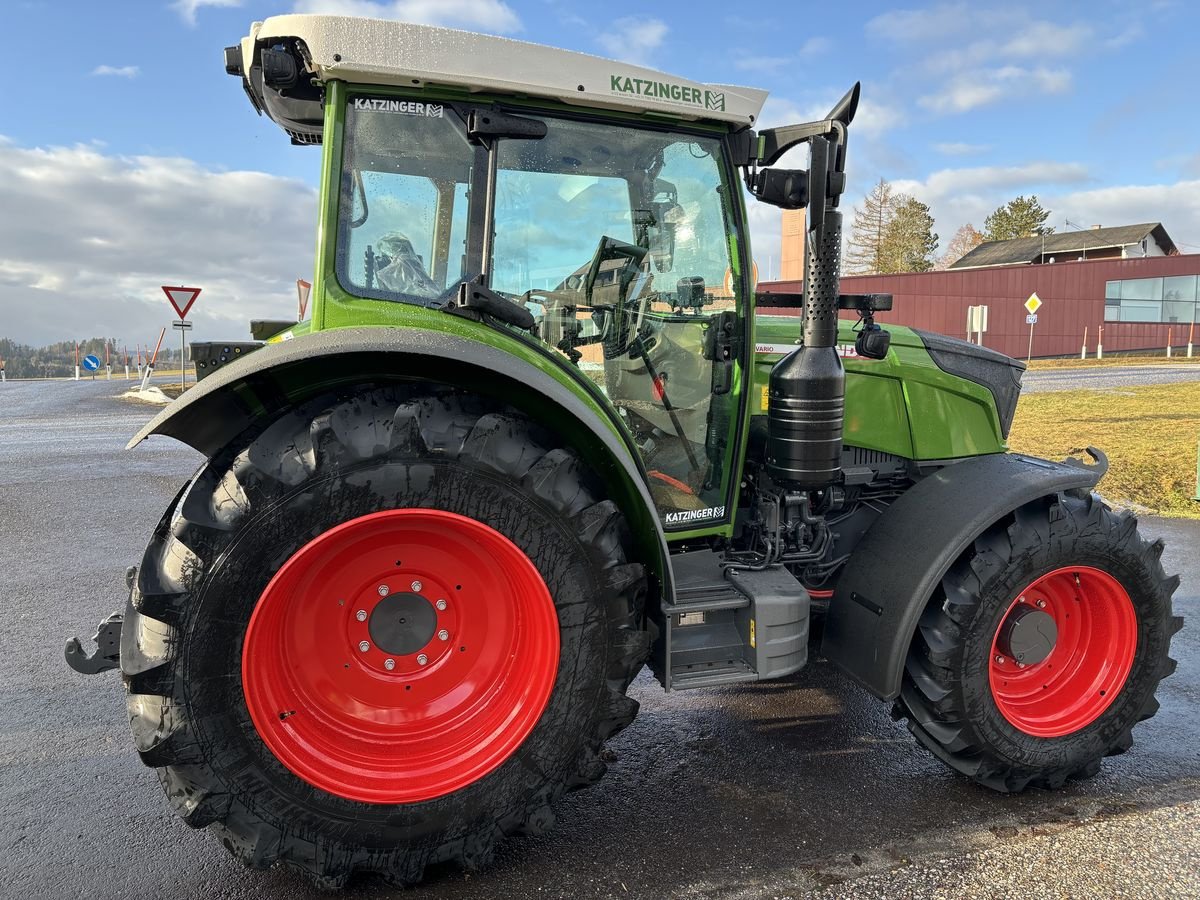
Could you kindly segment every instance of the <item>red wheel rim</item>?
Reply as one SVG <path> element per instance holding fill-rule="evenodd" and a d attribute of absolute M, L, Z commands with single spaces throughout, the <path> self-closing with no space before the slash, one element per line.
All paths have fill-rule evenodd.
<path fill-rule="evenodd" d="M 1021 731 L 1032 736 L 1052 738 L 1072 734 L 1092 723 L 1116 700 L 1132 668 L 1137 645 L 1137 620 L 1129 594 L 1115 577 L 1094 567 L 1062 567 L 1040 577 L 1018 594 L 1004 614 L 991 645 L 989 676 L 993 701 L 1006 720 Z M 1015 658 L 1010 636 L 1015 622 L 1032 611 L 1048 614 L 1058 635 L 1045 658 L 1025 665 Z"/>
<path fill-rule="evenodd" d="M 473 519 L 440 510 L 406 509 L 378 512 L 343 523 L 313 539 L 286 561 L 264 590 L 251 617 L 243 644 L 242 675 L 246 705 L 259 736 L 285 767 L 309 784 L 346 799 L 383 804 L 424 801 L 459 790 L 495 770 L 516 751 L 540 719 L 552 692 L 559 661 L 559 620 L 546 584 L 529 558 L 504 535 Z"/>

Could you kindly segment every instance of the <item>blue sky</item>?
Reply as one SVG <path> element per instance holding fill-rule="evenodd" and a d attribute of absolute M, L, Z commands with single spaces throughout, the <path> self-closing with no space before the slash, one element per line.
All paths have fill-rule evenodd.
<path fill-rule="evenodd" d="M 197 316 L 236 338 L 251 315 L 286 315 L 294 280 L 311 272 L 317 151 L 291 147 L 275 125 L 254 115 L 237 81 L 223 73 L 221 49 L 241 38 L 251 20 L 293 10 L 365 13 L 464 27 L 631 60 L 702 81 L 746 83 L 772 91 L 763 122 L 779 124 L 820 115 L 856 78 L 864 83 L 864 106 L 851 135 L 849 208 L 879 176 L 931 205 L 944 244 L 964 221 L 981 227 L 988 211 L 1018 193 L 1038 193 L 1058 228 L 1162 220 L 1184 252 L 1200 252 L 1200 105 L 1195 92 L 1200 5 L 1188 2 L 992 3 L 786 3 L 738 7 L 706 0 L 653 3 L 552 0 L 280 0 L 276 3 L 230 0 L 108 0 L 4 0 L 1 15 L 13 73 L 0 122 L 0 155 L 8 181 L 0 191 L 0 333 L 36 342 L 59 338 L 66 309 L 81 319 L 74 327 L 125 335 L 161 301 L 142 282 L 205 279 Z M 762 207 L 753 212 L 753 233 L 764 278 L 778 263 L 778 217 Z"/>

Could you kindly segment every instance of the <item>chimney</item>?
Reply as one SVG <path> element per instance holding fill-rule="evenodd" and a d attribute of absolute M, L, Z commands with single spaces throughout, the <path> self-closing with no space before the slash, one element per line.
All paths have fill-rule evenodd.
<path fill-rule="evenodd" d="M 1091 226 L 1092 231 L 1093 230 L 1097 230 L 1101 229 L 1102 226 L 1100 224 L 1096 224 Z"/>
<path fill-rule="evenodd" d="M 779 277 L 781 281 L 802 281 L 804 276 L 805 242 L 805 209 L 783 211 L 782 219 L 781 264 Z"/>

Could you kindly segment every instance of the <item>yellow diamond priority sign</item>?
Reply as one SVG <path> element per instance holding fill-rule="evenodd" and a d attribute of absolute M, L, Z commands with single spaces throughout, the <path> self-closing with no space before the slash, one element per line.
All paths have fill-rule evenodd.
<path fill-rule="evenodd" d="M 1036 313 L 1043 303 L 1036 293 L 1034 291 L 1023 305 L 1031 315 Z"/>

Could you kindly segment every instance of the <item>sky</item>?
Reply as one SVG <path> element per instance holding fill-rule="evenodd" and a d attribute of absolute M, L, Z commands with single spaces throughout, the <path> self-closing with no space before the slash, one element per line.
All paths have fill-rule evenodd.
<path fill-rule="evenodd" d="M 770 90 L 762 126 L 819 118 L 856 79 L 863 82 L 863 101 L 849 140 L 847 223 L 864 192 L 881 177 L 931 206 L 942 245 L 967 221 L 982 229 L 987 213 L 1017 194 L 1038 194 L 1056 229 L 1161 221 L 1183 252 L 1200 253 L 1200 113 L 1195 56 L 1200 4 L 1169 0 L 1014 3 L 760 3 L 503 0 L 0 0 L 0 15 L 10 76 L 0 115 L 0 335 L 33 344 L 103 335 L 143 344 L 171 319 L 160 284 L 196 285 L 204 290 L 191 314 L 196 339 L 247 339 L 250 319 L 295 315 L 295 280 L 312 274 L 319 151 L 293 147 L 276 125 L 252 112 L 238 81 L 224 74 L 221 49 L 240 40 L 253 20 L 292 11 L 369 15 L 467 28 L 628 60 L 698 81 L 748 84 Z M 751 209 L 752 245 L 764 280 L 779 270 L 779 212 L 756 203 Z"/>

